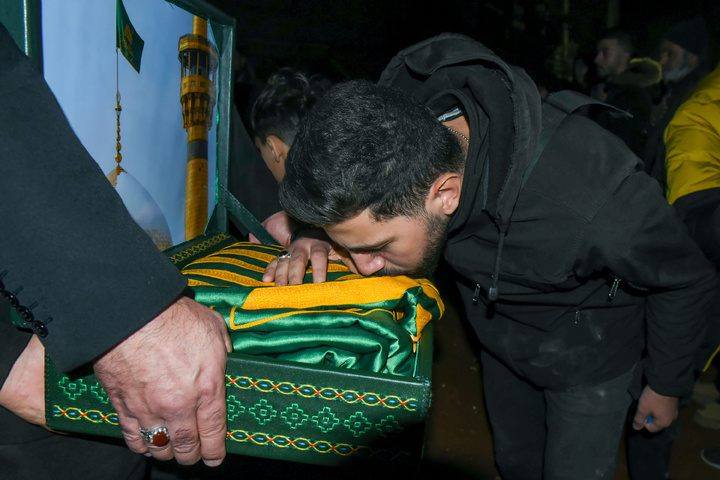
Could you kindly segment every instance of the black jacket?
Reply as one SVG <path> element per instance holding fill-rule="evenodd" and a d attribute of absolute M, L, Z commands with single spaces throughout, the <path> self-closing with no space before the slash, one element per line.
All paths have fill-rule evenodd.
<path fill-rule="evenodd" d="M 61 369 L 70 370 L 90 362 L 127 337 L 157 315 L 182 293 L 187 281 L 129 215 L 121 200 L 98 166 L 78 140 L 42 76 L 15 44 L 5 28 L 0 26 L 0 188 L 0 291 L 17 312 L 25 316 L 28 329 L 40 335 L 47 353 Z M 14 332 L 0 335 L 0 383 L 4 379 L 28 338 Z"/>
<path fill-rule="evenodd" d="M 480 43 L 462 35 L 444 34 L 401 51 L 384 70 L 379 83 L 398 87 L 412 94 L 438 114 L 459 105 L 468 117 L 471 134 L 460 205 L 450 224 L 445 258 L 456 272 L 467 315 L 485 348 L 522 376 L 540 387 L 557 387 L 608 380 L 626 371 L 641 358 L 645 337 L 643 327 L 647 319 L 647 346 L 646 377 L 655 392 L 676 397 L 692 388 L 692 358 L 703 335 L 707 307 L 715 285 L 713 270 L 665 202 L 656 183 L 641 171 L 641 163 L 620 140 L 584 116 L 572 115 L 562 123 L 526 179 L 542 127 L 541 101 L 535 85 L 522 69 L 508 65 Z M 497 288 L 497 301 L 488 300 L 488 292 Z"/>

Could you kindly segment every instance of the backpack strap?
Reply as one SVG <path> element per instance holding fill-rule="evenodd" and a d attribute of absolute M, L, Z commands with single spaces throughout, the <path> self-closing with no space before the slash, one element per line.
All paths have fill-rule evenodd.
<path fill-rule="evenodd" d="M 577 112 L 580 108 L 596 105 L 608 110 L 609 115 L 620 117 L 632 117 L 629 113 L 608 104 L 599 101 L 578 92 L 569 90 L 563 90 L 549 95 L 542 104 L 542 128 L 539 135 L 535 154 L 531 162 L 524 172 L 521 186 L 525 184 L 533 169 L 539 159 L 554 133 L 568 115 Z"/>

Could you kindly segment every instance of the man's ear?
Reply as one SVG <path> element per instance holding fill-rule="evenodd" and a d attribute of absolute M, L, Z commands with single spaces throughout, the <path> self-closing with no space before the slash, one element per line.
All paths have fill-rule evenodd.
<path fill-rule="evenodd" d="M 429 211 L 433 211 L 447 215 L 451 215 L 457 210 L 461 195 L 463 177 L 457 173 L 445 173 L 436 179 L 432 185 L 427 199 Z"/>
<path fill-rule="evenodd" d="M 266 142 L 269 146 L 272 152 L 276 162 L 281 162 L 284 164 L 288 154 L 289 148 L 280 138 L 274 135 L 269 135 L 266 140 Z"/>

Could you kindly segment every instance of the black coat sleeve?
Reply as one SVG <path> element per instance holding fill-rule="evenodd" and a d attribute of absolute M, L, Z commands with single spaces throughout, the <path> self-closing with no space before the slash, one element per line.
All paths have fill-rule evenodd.
<path fill-rule="evenodd" d="M 671 206 L 666 203 L 655 181 L 644 173 L 637 172 L 626 178 L 610 198 L 592 224 L 584 250 L 588 265 L 593 270 L 607 269 L 631 289 L 646 298 L 646 340 L 648 353 L 644 365 L 648 384 L 658 393 L 668 396 L 680 396 L 692 390 L 694 361 L 706 331 L 709 309 L 716 290 L 717 281 L 714 269 L 690 237 Z"/>
<path fill-rule="evenodd" d="M 690 236 L 696 241 L 707 257 L 716 267 L 720 267 L 720 222 L 720 188 L 712 188 L 691 193 L 677 199 L 673 205 L 681 219 L 688 229 Z"/>
<path fill-rule="evenodd" d="M 4 296 L 31 320 L 27 323 L 40 335 L 47 352 L 61 369 L 70 370 L 94 359 L 124 339 L 157 315 L 182 293 L 186 283 L 183 277 L 128 214 L 120 198 L 75 135 L 44 79 L 17 47 L 5 28 L 0 24 L 0 185 L 0 281 Z"/>

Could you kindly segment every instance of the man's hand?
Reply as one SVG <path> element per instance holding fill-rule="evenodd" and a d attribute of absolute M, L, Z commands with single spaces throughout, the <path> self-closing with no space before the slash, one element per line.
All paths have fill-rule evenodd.
<path fill-rule="evenodd" d="M 633 429 L 640 430 L 644 428 L 653 433 L 668 427 L 678 417 L 678 399 L 675 397 L 667 397 L 656 393 L 647 385 L 643 391 L 638 402 L 638 407 L 633 420 Z M 653 418 L 648 422 L 650 416 Z"/>
<path fill-rule="evenodd" d="M 154 319 L 97 360 L 94 366 L 95 372 L 116 410 L 126 442 L 131 450 L 162 460 L 176 459 L 181 464 L 193 464 L 202 458 L 206 465 L 217 467 L 225 457 L 226 419 L 225 370 L 228 352 L 233 350 L 224 320 L 218 313 L 187 298 L 181 297 Z M 150 445 L 141 438 L 140 429 L 151 429 L 162 424 L 167 427 L 169 442 L 161 447 Z"/>
<path fill-rule="evenodd" d="M 281 260 L 276 258 L 267 266 L 263 278 L 263 282 L 275 282 L 275 286 L 295 285 L 302 284 L 308 264 L 312 265 L 313 283 L 320 283 L 326 281 L 328 261 L 343 261 L 351 271 L 357 273 L 357 269 L 349 256 L 342 251 L 333 247 L 326 235 L 321 229 L 303 232 L 303 237 L 296 240 L 288 246 L 287 250 L 290 254 L 290 258 Z"/>
<path fill-rule="evenodd" d="M 591 97 L 599 101 L 604 102 L 606 101 L 608 94 L 606 87 L 607 87 L 607 84 L 603 82 L 600 82 L 592 87 L 591 93 Z"/>
<path fill-rule="evenodd" d="M 283 246 L 289 246 L 291 242 L 293 227 L 294 229 L 293 223 L 284 211 L 280 211 L 265 219 L 262 224 L 271 235 Z M 261 243 L 251 232 L 249 235 L 249 241 L 253 243 L 259 244 Z"/>
<path fill-rule="evenodd" d="M 37 336 L 33 335 L 27 346 L 15 362 L 0 390 L 0 404 L 27 422 L 45 427 L 45 402 L 44 379 L 44 348 Z"/>

